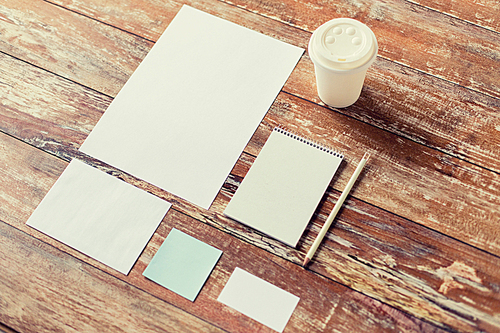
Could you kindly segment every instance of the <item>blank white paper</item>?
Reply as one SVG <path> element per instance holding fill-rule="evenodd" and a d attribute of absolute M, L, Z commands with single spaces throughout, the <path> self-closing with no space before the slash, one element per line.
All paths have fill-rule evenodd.
<path fill-rule="evenodd" d="M 80 149 L 90 155 L 204 208 L 209 208 L 235 163 L 300 58 L 304 50 L 184 5 L 171 23 L 113 101 Z"/>
<path fill-rule="evenodd" d="M 299 297 L 285 291 L 237 267 L 229 279 L 218 298 L 218 301 L 223 303 L 249 317 L 279 332 L 283 331 L 299 301 Z"/>
<path fill-rule="evenodd" d="M 80 161 L 73 159 L 27 221 L 28 225 L 124 274 L 128 274 L 137 259 L 169 209 L 170 203 L 107 174 Z"/>

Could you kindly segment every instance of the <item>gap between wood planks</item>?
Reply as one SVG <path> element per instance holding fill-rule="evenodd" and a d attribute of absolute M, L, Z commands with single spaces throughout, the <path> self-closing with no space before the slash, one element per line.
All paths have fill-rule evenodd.
<path fill-rule="evenodd" d="M 490 31 L 494 33 L 500 34 L 500 32 L 497 31 L 493 29 L 482 25 L 463 18 L 459 17 L 447 12 L 438 10 L 438 9 L 428 6 L 422 4 L 416 1 L 408 0 L 404 0 L 407 2 L 421 7 L 435 12 L 441 14 L 448 16 L 454 19 L 460 20 L 483 29 Z"/>
<path fill-rule="evenodd" d="M 443 81 L 448 82 L 459 87 L 496 99 L 500 99 L 500 98 L 472 88 L 464 86 L 458 83 L 431 73 L 415 68 L 403 63 L 378 54 L 377 57 L 399 65 L 405 68 L 408 68 Z M 113 28 L 124 32 L 152 43 L 155 43 L 155 41 L 125 29 L 118 27 L 114 25 L 85 14 L 48 0 L 40 0 L 42 1 L 73 13 L 87 18 Z M 301 31 L 311 34 L 313 33 L 298 26 L 292 25 L 285 21 L 254 11 L 239 6 L 225 1 L 226 0 L 215 0 L 224 4 L 247 12 L 268 19 L 282 23 Z M 445 12 L 440 11 L 431 7 L 425 6 L 410 0 L 403 0 L 409 3 L 432 11 L 475 26 L 482 29 L 495 33 L 500 34 L 494 30 L 487 28 L 483 26 L 463 19 Z"/>
<path fill-rule="evenodd" d="M 42 1 L 73 13 L 81 16 L 99 23 L 101 23 L 112 28 L 122 31 L 131 35 L 152 43 L 155 43 L 155 41 L 151 39 L 149 39 L 140 35 L 127 30 L 97 19 L 93 17 L 77 11 L 71 9 L 59 4 L 52 2 L 48 0 L 40 0 Z"/>
<path fill-rule="evenodd" d="M 79 82 L 73 80 L 67 77 L 61 75 L 52 71 L 46 69 L 42 67 L 20 58 L 12 55 L 0 50 L 0 54 L 4 54 L 4 55 L 21 62 L 34 67 L 55 76 L 67 81 L 75 84 L 90 90 L 99 94 L 107 97 L 111 99 L 114 99 L 114 97 L 91 87 L 89 87 Z M 139 38 L 143 38 L 141 37 L 139 36 Z M 124 31 L 127 33 L 129 32 Z"/>
<path fill-rule="evenodd" d="M 492 171 L 498 174 L 499 172 L 487 167 L 483 166 L 478 163 L 469 160 L 459 154 L 448 151 L 443 147 L 435 146 L 429 146 L 411 137 L 411 135 L 406 135 L 397 131 L 391 131 L 381 126 L 367 122 L 366 120 L 359 120 L 361 121 L 375 127 L 394 134 L 400 137 L 433 149 L 442 153 L 456 158 L 488 171 Z M 457 87 L 499 100 L 499 98 L 492 96 L 480 91 L 459 84 L 452 81 L 409 66 L 397 61 L 388 59 L 390 58 L 379 55 L 380 58 L 404 68 L 410 69 L 428 76 L 451 84 Z M 151 39 L 146 38 L 132 32 L 120 28 L 115 25 L 109 24 L 101 20 L 96 19 L 91 16 L 83 14 L 79 12 L 60 5 L 48 0 L 41 0 L 44 2 L 57 7 L 87 18 L 118 30 L 123 31 L 128 34 L 138 37 L 143 40 L 154 43 Z M 245 9 L 225 2 L 221 0 L 217 0 L 226 5 L 231 6 L 240 10 L 244 10 L 254 15 L 256 15 L 285 24 L 288 24 L 282 20 L 277 20 L 268 16 Z M 308 101 L 317 104 L 313 101 L 301 97 L 293 93 L 288 92 L 284 87 L 283 92 L 288 93 L 294 96 Z M 97 91 L 82 84 L 67 78 L 70 82 L 74 82 L 84 87 Z M 311 33 L 299 27 L 293 27 L 293 28 L 307 33 Z M 333 110 L 348 116 L 350 116 L 338 110 Z M 62 77 L 56 73 L 45 70 L 48 72 L 56 75 Z M 428 7 L 417 4 L 419 7 L 426 8 Z M 104 93 L 102 94 L 105 96 L 112 97 Z M 438 13 L 442 12 L 432 9 Z M 35 66 L 35 67 L 46 70 L 40 67 Z M 458 20 L 464 20 L 456 18 Z"/>
<path fill-rule="evenodd" d="M 0 324 L 0 333 L 18 333 L 18 331 L 16 331 L 5 325 L 1 323 Z"/>
<path fill-rule="evenodd" d="M 371 126 L 373 126 L 372 124 Z M 392 134 L 394 134 L 393 132 Z M 468 163 L 470 163 L 469 161 Z"/>
<path fill-rule="evenodd" d="M 201 222 L 208 227 L 211 226 L 215 229 L 218 230 L 225 232 L 226 234 L 228 233 L 228 229 L 226 227 L 222 227 L 218 228 L 213 225 L 214 224 L 218 225 L 217 224 L 217 223 L 218 222 L 213 220 L 214 217 L 209 214 L 205 214 L 204 211 L 197 212 L 199 213 L 194 212 L 194 217 L 192 214 L 190 215 L 183 212 L 179 209 L 175 209 L 174 211 L 195 221 L 198 223 Z M 124 176 L 126 181 L 133 184 L 136 181 L 127 178 L 130 176 L 126 175 L 119 175 L 121 179 L 124 179 Z M 376 299 L 378 298 L 368 295 L 367 295 L 362 291 L 357 291 L 360 295 L 364 295 L 372 299 Z M 197 217 L 195 217 L 199 215 L 205 219 L 205 220 L 209 219 L 212 224 L 212 225 L 203 221 L 204 220 Z M 259 247 L 265 250 L 273 255 L 276 255 L 276 253 L 273 253 L 267 249 L 262 247 L 263 246 L 256 246 Z M 287 261 L 291 262 L 289 263 L 295 263 L 286 257 L 280 256 L 281 257 Z M 333 281 L 331 278 L 327 278 L 323 275 L 318 273 L 317 275 Z M 247 239 L 244 241 L 248 243 L 254 243 L 251 245 L 255 245 L 255 242 L 252 242 Z M 412 312 L 407 312 L 407 310 L 401 309 L 404 313 L 410 313 Z M 180 207 L 187 206 L 184 204 L 180 203 Z M 344 284 L 337 282 L 336 281 L 337 284 L 346 286 Z M 154 194 L 156 190 L 152 189 L 154 191 L 149 192 Z M 382 303 L 385 304 L 389 306 L 387 302 Z M 391 308 L 398 309 L 395 307 L 391 306 Z M 189 209 L 189 205 L 188 204 L 187 209 Z M 356 290 L 354 289 L 353 289 L 349 287 L 349 289 Z M 68 253 L 69 252 L 63 251 L 64 252 Z M 117 174 L 114 174 L 115 177 Z M 242 237 L 238 237 L 236 238 L 240 238 Z M 411 315 L 414 317 L 416 316 Z M 266 243 L 268 242 L 263 242 Z"/>

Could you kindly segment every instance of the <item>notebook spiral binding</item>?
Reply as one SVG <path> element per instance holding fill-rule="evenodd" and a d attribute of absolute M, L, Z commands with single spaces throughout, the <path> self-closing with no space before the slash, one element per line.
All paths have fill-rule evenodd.
<path fill-rule="evenodd" d="M 275 132 L 276 131 L 297 140 L 306 144 L 314 147 L 329 154 L 333 155 L 342 159 L 344 158 L 344 155 L 340 152 L 328 146 L 319 143 L 309 139 L 303 137 L 281 126 L 273 128 Z"/>

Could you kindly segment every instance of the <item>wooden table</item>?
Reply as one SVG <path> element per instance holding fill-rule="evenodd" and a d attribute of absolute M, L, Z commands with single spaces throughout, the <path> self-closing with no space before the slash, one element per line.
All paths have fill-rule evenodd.
<path fill-rule="evenodd" d="M 300 297 L 300 302 L 284 332 L 404 332 L 477 331 L 500 332 L 500 6 L 497 0 L 349 0 L 333 1 L 183 0 L 3 0 L 0 4 L 0 308 L 0 331 L 39 332 L 47 331 L 112 332 L 270 332 L 268 328 L 215 301 L 234 269 L 238 266 Z M 305 53 L 230 175 L 211 208 L 207 211 L 78 152 L 79 148 L 115 96 L 184 3 L 304 49 L 315 27 L 334 17 L 352 17 L 369 25 L 378 37 L 379 55 L 368 73 L 360 100 L 346 109 L 328 109 L 317 97 L 313 65 Z M 128 276 L 123 275 L 25 225 L 28 218 L 72 158 L 78 158 L 174 204 Z M 221 216 L 222 212 L 272 130 L 278 124 L 342 151 L 347 155 L 296 250 Z M 173 226 L 225 252 L 194 304 L 144 278 L 141 274 Z M 373 156 L 307 271 L 299 266 L 363 153 L 370 152 Z"/>

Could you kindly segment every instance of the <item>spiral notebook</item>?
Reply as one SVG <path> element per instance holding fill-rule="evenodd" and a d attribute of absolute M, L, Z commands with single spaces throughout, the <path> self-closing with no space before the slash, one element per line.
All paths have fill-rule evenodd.
<path fill-rule="evenodd" d="M 224 214 L 229 217 L 258 230 L 293 247 L 297 244 L 341 162 L 343 158 L 342 154 L 281 128 L 275 128 L 270 136 L 225 210 Z"/>

